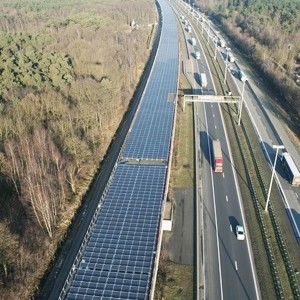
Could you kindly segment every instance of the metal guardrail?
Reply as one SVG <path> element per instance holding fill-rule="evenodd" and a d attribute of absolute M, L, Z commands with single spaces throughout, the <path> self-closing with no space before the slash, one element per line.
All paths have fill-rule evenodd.
<path fill-rule="evenodd" d="M 234 131 L 239 147 L 245 167 L 245 170 L 252 198 L 256 214 L 259 224 L 262 235 L 265 248 L 268 254 L 268 259 L 274 285 L 276 293 L 278 299 L 284 299 L 284 295 L 282 285 L 279 277 L 278 270 L 275 258 L 273 249 L 269 239 L 265 222 L 262 213 L 262 211 L 252 178 L 252 177 L 249 171 L 249 168 L 244 149 L 242 147 L 238 132 L 234 122 L 231 110 L 229 110 L 230 117 L 233 124 Z M 223 69 L 220 65 L 219 60 L 222 58 L 218 55 L 216 60 L 213 63 L 218 65 L 223 76 Z M 206 48 L 209 52 L 213 51 L 210 45 Z M 223 82 L 218 72 L 217 72 L 220 82 Z M 221 83 L 221 88 L 225 88 L 224 87 Z"/>
<path fill-rule="evenodd" d="M 258 197 L 252 179 L 246 159 L 239 137 L 235 124 L 234 124 L 233 128 L 234 128 L 235 133 L 246 169 L 247 179 L 249 183 L 252 196 L 254 203 L 256 214 L 258 219 L 267 253 L 272 275 L 273 281 L 275 286 L 277 297 L 282 300 L 284 297 L 282 285 L 279 276 L 273 250 L 269 240 L 268 234 L 262 213 L 262 208 L 258 201 Z M 291 287 L 294 299 L 300 299 L 300 292 L 299 287 L 287 248 L 279 226 L 274 208 L 270 203 L 269 208 L 270 217 L 275 234 L 277 243 L 284 261 L 285 266 Z M 264 181 L 256 158 L 253 152 L 253 148 L 248 137 L 246 130 L 242 122 L 241 125 L 242 129 L 246 139 L 258 178 L 264 194 L 265 200 L 267 197 L 267 186 Z M 210 50 L 208 46 L 208 51 L 213 51 L 209 43 Z M 219 66 L 220 64 L 217 58 L 216 62 Z M 223 71 L 223 70 L 220 65 L 220 70 Z M 230 111 L 231 119 L 232 117 L 231 113 Z M 219 79 L 221 79 L 219 75 Z"/>
<path fill-rule="evenodd" d="M 293 293 L 294 299 L 300 299 L 300 293 L 299 286 L 297 280 L 295 276 L 295 272 L 288 252 L 286 244 L 281 231 L 280 225 L 279 224 L 274 207 L 271 202 L 269 205 L 269 211 L 270 217 L 275 234 L 277 243 L 281 253 L 289 280 L 291 287 Z M 259 182 L 260 182 L 265 199 L 267 199 L 268 188 L 263 178 L 261 170 L 256 158 L 254 151 L 253 153 L 253 148 L 246 132 L 244 125 L 242 123 L 242 129 L 244 133 L 251 155 Z"/>
<path fill-rule="evenodd" d="M 230 111 L 230 116 L 234 126 L 233 126 L 237 141 L 242 157 L 243 163 L 244 163 L 247 180 L 251 194 L 256 214 L 263 239 L 263 240 L 267 254 L 268 259 L 273 281 L 276 293 L 278 299 L 284 299 L 284 294 L 281 282 L 278 271 L 277 265 L 274 254 L 273 248 L 270 241 L 263 214 L 262 208 L 259 201 L 253 180 L 252 176 L 249 170 L 250 170 L 249 164 L 248 164 L 245 152 L 242 146 L 240 137 L 237 131 L 231 112 Z M 249 139 L 244 128 L 243 132 L 247 142 Z M 244 127 L 242 122 L 242 129 Z M 248 144 L 249 150 L 251 148 Z"/>
<path fill-rule="evenodd" d="M 271 244 L 265 222 L 261 205 L 260 205 L 253 180 L 249 170 L 250 170 L 246 157 L 245 152 L 243 148 L 233 119 L 232 112 L 229 110 L 230 115 L 234 130 L 245 167 L 246 174 L 250 189 L 256 214 L 261 231 L 268 259 L 275 288 L 278 299 L 284 299 L 284 292 L 279 275 L 272 245 Z M 271 221 L 275 234 L 277 243 L 283 259 L 293 295 L 295 299 L 300 299 L 300 294 L 299 287 L 288 251 L 286 244 L 281 231 L 273 205 L 269 204 L 269 212 Z M 243 123 L 240 123 L 245 137 L 250 154 L 254 163 L 254 167 L 265 198 L 267 197 L 267 186 L 264 181 L 261 170 L 256 158 L 250 141 Z M 224 77 L 223 69 L 220 65 L 219 58 L 214 61 L 214 65 L 218 64 L 222 74 Z M 210 42 L 206 47 L 208 52 L 214 51 L 213 50 Z M 218 71 L 217 73 L 220 82 L 222 82 Z M 221 88 L 225 88 L 221 83 Z M 201 34 L 200 37 L 204 38 Z"/>

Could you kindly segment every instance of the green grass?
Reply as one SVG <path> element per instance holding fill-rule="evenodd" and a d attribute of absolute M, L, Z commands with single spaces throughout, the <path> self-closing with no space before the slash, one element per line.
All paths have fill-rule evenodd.
<path fill-rule="evenodd" d="M 193 299 L 193 276 L 192 278 L 193 267 L 185 265 L 179 265 L 169 261 L 167 267 L 168 265 L 168 270 L 166 278 L 166 284 L 164 294 L 164 299 L 166 300 L 185 299 L 183 300 L 189 299 Z"/>
<path fill-rule="evenodd" d="M 189 188 L 193 187 L 194 181 L 194 169 L 193 165 L 194 151 L 193 118 L 193 111 L 191 103 L 185 106 L 185 112 L 183 112 L 183 97 L 180 97 L 177 113 L 175 141 L 174 153 L 171 174 L 173 185 L 171 186 L 178 188 Z M 183 74 L 180 78 L 180 83 L 181 91 L 187 94 L 190 89 L 190 85 Z"/>
<path fill-rule="evenodd" d="M 194 184 L 194 146 L 193 123 L 193 112 L 192 105 L 190 104 L 186 106 L 185 112 L 183 112 L 183 97 L 179 97 L 179 101 L 177 113 L 175 139 L 171 175 L 170 189 L 169 190 L 171 195 L 173 192 L 173 188 L 192 188 Z M 161 253 L 158 273 L 155 292 L 155 299 L 175 300 L 176 299 L 193 299 L 193 266 L 176 264 L 170 261 L 166 252 L 162 249 Z M 188 93 L 190 90 L 190 86 L 184 75 L 181 75 L 180 80 L 180 88 L 179 96 L 184 89 L 184 93 Z"/>

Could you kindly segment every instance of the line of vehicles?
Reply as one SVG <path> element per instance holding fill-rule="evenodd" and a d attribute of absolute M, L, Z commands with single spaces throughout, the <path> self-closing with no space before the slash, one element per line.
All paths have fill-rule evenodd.
<path fill-rule="evenodd" d="M 291 185 L 296 186 L 300 186 L 300 173 L 294 161 L 289 153 L 286 152 L 281 155 L 281 160 L 283 168 L 286 174 L 287 179 Z M 213 154 L 213 166 L 214 172 L 219 173 L 223 173 L 223 162 L 221 146 L 219 140 L 215 140 L 212 142 Z M 195 46 L 195 50 L 194 54 L 196 59 L 200 59 L 200 52 L 196 45 L 196 38 L 191 36 L 190 42 L 192 46 Z M 199 76 L 200 84 L 202 88 L 206 88 L 208 84 L 207 78 L 205 73 L 200 73 Z M 183 15 L 180 17 L 183 21 L 183 24 L 187 26 L 186 28 L 187 32 L 191 33 L 192 29 L 187 19 Z M 237 77 L 244 83 L 247 79 L 245 73 L 240 69 L 237 73 Z M 235 62 L 235 58 L 231 52 L 227 52 L 227 60 L 232 63 Z M 224 48 L 226 45 L 225 41 L 219 36 L 217 42 L 219 46 Z"/>
<path fill-rule="evenodd" d="M 288 182 L 293 186 L 300 186 L 300 173 L 294 161 L 291 156 L 288 152 L 284 152 L 281 156 L 281 160 L 282 166 L 285 172 Z M 212 144 L 213 164 L 213 169 L 215 173 L 222 173 L 223 171 L 223 161 L 222 150 L 221 145 L 219 140 L 213 140 Z"/>

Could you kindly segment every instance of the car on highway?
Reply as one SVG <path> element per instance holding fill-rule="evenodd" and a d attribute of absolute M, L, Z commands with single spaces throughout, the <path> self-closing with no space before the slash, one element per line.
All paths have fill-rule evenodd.
<path fill-rule="evenodd" d="M 245 238 L 245 232 L 243 226 L 239 225 L 237 225 L 236 228 L 236 236 L 238 240 L 244 240 Z"/>
<path fill-rule="evenodd" d="M 238 73 L 238 78 L 243 82 L 244 82 L 248 79 L 247 78 L 245 74 L 242 70 L 239 70 Z"/>

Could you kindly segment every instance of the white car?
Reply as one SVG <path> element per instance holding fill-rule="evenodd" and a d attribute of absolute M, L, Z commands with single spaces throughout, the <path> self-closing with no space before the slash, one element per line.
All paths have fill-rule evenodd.
<path fill-rule="evenodd" d="M 237 225 L 236 228 L 236 236 L 238 240 L 245 240 L 245 232 L 243 226 L 239 225 Z"/>

